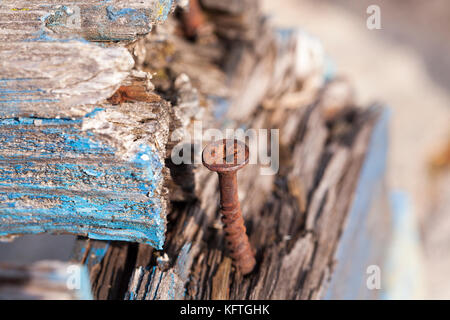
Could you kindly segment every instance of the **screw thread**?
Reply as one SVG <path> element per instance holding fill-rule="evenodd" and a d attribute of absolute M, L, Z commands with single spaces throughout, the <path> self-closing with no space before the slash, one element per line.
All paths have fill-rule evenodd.
<path fill-rule="evenodd" d="M 248 238 L 237 195 L 237 189 L 236 174 L 234 171 L 233 173 L 219 174 L 219 181 L 221 192 L 221 207 L 222 221 L 224 224 L 224 228 L 226 244 L 235 265 L 244 275 L 250 273 L 253 269 L 256 263 L 253 250 L 251 246 Z"/>

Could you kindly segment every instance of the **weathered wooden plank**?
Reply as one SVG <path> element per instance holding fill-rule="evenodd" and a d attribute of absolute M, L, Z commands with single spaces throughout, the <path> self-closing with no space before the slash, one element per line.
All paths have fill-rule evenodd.
<path fill-rule="evenodd" d="M 98 109 L 82 118 L 73 119 L 17 118 L 0 119 L 0 146 L 0 236 L 7 237 L 32 233 L 69 233 L 87 236 L 96 239 L 135 241 L 150 244 L 158 249 L 163 247 L 166 221 L 165 178 L 166 174 L 164 169 L 165 147 L 169 132 L 168 103 L 162 102 L 149 103 L 141 102 L 121 104 L 117 106 L 99 105 Z"/>
<path fill-rule="evenodd" d="M 133 0 L 125 1 L 113 0 L 107 1 L 85 0 L 70 0 L 63 3 L 57 0 L 29 0 L 25 2 L 14 0 L 3 0 L 0 4 L 0 42 L 25 41 L 45 41 L 59 39 L 72 39 L 77 38 L 92 41 L 131 41 L 140 35 L 144 35 L 150 32 L 153 25 L 164 21 L 174 6 L 174 0 L 149 0 L 141 1 Z"/>
<path fill-rule="evenodd" d="M 141 266 L 134 270 L 132 277 L 131 276 L 129 287 L 125 295 L 125 299 L 130 300 L 182 300 L 185 296 L 185 284 L 188 280 L 189 272 L 192 262 L 190 249 L 190 245 L 186 244 L 182 249 L 180 254 L 174 264 L 174 268 L 168 268 L 168 258 L 158 257 L 157 262 L 158 266 L 154 266 L 149 269 Z"/>
<path fill-rule="evenodd" d="M 17 300 L 91 300 L 92 297 L 88 272 L 85 266 L 77 264 L 73 264 L 56 261 L 41 261 L 26 266 L 22 265 L 0 264 L 0 299 Z"/>
<path fill-rule="evenodd" d="M 134 64 L 132 57 L 125 48 L 103 48 L 97 45 L 81 41 L 69 41 L 65 42 L 22 42 L 16 43 L 0 42 L 0 118 L 27 117 L 58 118 L 70 118 L 83 116 L 96 108 L 95 104 L 103 101 L 112 96 L 119 86 L 129 75 Z"/>

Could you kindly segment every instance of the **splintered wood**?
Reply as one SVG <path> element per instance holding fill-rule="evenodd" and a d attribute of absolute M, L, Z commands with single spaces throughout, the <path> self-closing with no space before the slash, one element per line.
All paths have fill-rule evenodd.
<path fill-rule="evenodd" d="M 125 1 L 113 0 L 107 1 L 85 0 L 69 0 L 62 3 L 57 0 L 27 0 L 26 2 L 14 0 L 2 0 L 0 7 L 0 16 L 2 17 L 0 38 L 0 42 L 17 41 L 35 41 L 74 38 L 92 41 L 134 41 L 137 36 L 149 33 L 153 25 L 164 21 L 172 8 L 173 0 L 149 0 L 141 1 L 131 0 Z M 7 23 L 13 20 L 17 23 Z"/>
<path fill-rule="evenodd" d="M 154 92 L 150 74 L 136 70 L 132 54 L 123 46 L 152 31 L 153 26 L 164 21 L 175 6 L 173 1 L 148 0 L 144 1 L 67 1 L 63 4 L 58 1 L 20 1 L 6 0 L 0 3 L 0 162 L 0 238 L 9 240 L 23 234 L 55 233 L 69 233 L 97 239 L 142 242 L 162 249 L 166 227 L 168 171 L 165 167 L 166 147 L 171 126 L 170 103 Z"/>

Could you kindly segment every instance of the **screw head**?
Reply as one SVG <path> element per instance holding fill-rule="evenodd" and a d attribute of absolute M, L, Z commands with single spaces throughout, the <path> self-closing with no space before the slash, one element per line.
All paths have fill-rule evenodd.
<path fill-rule="evenodd" d="M 212 142 L 205 147 L 202 154 L 202 159 L 203 163 L 209 170 L 217 172 L 231 172 L 236 171 L 245 166 L 249 160 L 249 148 L 244 142 L 234 139 L 223 139 Z"/>

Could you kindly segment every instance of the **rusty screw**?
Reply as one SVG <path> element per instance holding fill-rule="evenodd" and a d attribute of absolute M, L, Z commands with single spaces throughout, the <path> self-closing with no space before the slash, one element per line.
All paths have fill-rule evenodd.
<path fill-rule="evenodd" d="M 217 172 L 219 176 L 220 200 L 220 208 L 224 225 L 224 230 L 226 234 L 227 247 L 236 267 L 245 275 L 252 271 L 256 263 L 253 250 L 249 242 L 238 198 L 237 171 L 248 163 L 249 159 L 249 150 L 245 143 L 237 140 L 227 139 L 223 139 L 214 142 L 206 146 L 203 152 L 202 157 L 203 163 L 209 170 Z"/>
<path fill-rule="evenodd" d="M 184 26 L 184 30 L 185 34 L 188 38 L 193 38 L 197 37 L 199 30 L 204 23 L 205 19 L 200 5 L 198 0 L 190 0 L 188 9 L 183 10 L 182 15 L 182 22 Z"/>

